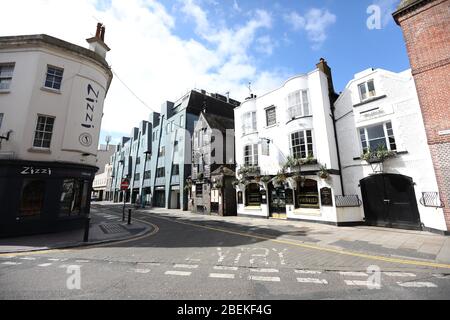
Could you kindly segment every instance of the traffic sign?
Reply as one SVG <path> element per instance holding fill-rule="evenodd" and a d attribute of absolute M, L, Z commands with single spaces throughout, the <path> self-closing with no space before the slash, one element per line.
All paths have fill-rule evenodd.
<path fill-rule="evenodd" d="M 130 183 L 128 179 L 123 179 L 121 183 L 121 190 L 128 190 L 130 185 Z"/>

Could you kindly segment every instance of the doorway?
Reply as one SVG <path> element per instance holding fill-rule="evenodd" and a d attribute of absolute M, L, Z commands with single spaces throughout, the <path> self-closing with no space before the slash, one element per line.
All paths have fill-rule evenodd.
<path fill-rule="evenodd" d="M 284 186 L 276 187 L 271 183 L 269 186 L 269 200 L 270 214 L 271 218 L 280 219 L 287 219 L 286 210 L 286 203 L 287 205 L 286 196 L 286 190 Z"/>

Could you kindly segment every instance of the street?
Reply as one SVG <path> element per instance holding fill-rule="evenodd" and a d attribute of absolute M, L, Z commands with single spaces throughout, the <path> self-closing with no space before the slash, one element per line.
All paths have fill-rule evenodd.
<path fill-rule="evenodd" d="M 450 299 L 450 271 L 445 266 L 441 268 L 420 260 L 415 264 L 409 260 L 395 259 L 391 261 L 383 256 L 334 250 L 292 240 L 280 239 L 283 231 L 276 225 L 263 230 L 224 221 L 198 219 L 188 216 L 182 219 L 160 214 L 135 213 L 135 218 L 152 226 L 152 232 L 139 238 L 108 245 L 79 249 L 57 250 L 42 252 L 0 255 L 0 299 L 114 299 L 239 300 L 353 299 Z M 109 206 L 101 209 L 121 220 L 121 207 Z M 70 287 L 71 277 L 74 273 L 79 270 L 81 288 Z"/>

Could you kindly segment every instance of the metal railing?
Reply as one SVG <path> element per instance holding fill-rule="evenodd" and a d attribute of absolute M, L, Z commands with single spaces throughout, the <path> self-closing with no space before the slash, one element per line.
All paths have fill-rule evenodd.
<path fill-rule="evenodd" d="M 438 192 L 422 192 L 422 199 L 421 197 L 420 202 L 423 206 L 427 207 L 440 208 L 444 208 L 445 206 L 443 202 L 440 197 L 440 196 Z"/>
<path fill-rule="evenodd" d="M 336 207 L 340 208 L 349 207 L 359 207 L 362 205 L 362 201 L 360 200 L 358 195 L 348 195 L 346 196 L 337 196 L 335 197 Z"/>

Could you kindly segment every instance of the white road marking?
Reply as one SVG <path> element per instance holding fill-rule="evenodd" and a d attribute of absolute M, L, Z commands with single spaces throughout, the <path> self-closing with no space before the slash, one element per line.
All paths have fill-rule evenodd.
<path fill-rule="evenodd" d="M 20 260 L 35 261 L 36 259 L 37 258 L 29 257 L 23 257 L 21 258 L 20 259 Z"/>
<path fill-rule="evenodd" d="M 38 267 L 47 267 L 52 265 L 52 263 L 46 263 L 38 265 Z"/>
<path fill-rule="evenodd" d="M 220 266 L 216 266 L 212 269 L 216 270 L 229 271 L 237 271 L 238 269 L 238 267 L 234 267 Z"/>
<path fill-rule="evenodd" d="M 275 269 L 257 269 L 254 268 L 250 269 L 250 271 L 260 273 L 279 273 L 279 270 Z"/>
<path fill-rule="evenodd" d="M 433 274 L 432 276 L 439 279 L 450 279 L 450 275 L 442 274 Z"/>
<path fill-rule="evenodd" d="M 91 261 L 85 260 L 76 260 L 76 263 L 88 263 Z"/>
<path fill-rule="evenodd" d="M 253 276 L 249 276 L 249 280 L 256 281 L 274 282 L 279 282 L 282 280 L 278 277 L 269 277 Z"/>
<path fill-rule="evenodd" d="M 433 284 L 435 283 L 427 282 L 407 282 L 403 283 L 399 282 L 397 284 L 402 287 L 411 288 L 437 288 L 437 285 Z"/>
<path fill-rule="evenodd" d="M 190 272 L 176 271 L 166 271 L 165 274 L 166 275 L 183 276 L 189 276 L 193 273 Z"/>
<path fill-rule="evenodd" d="M 307 270 L 295 270 L 295 273 L 302 274 L 322 274 L 322 272 L 321 271 Z"/>
<path fill-rule="evenodd" d="M 363 286 L 368 287 L 374 284 L 370 283 L 372 282 L 366 281 L 349 280 L 345 280 L 346 285 L 351 286 Z"/>
<path fill-rule="evenodd" d="M 360 277 L 368 277 L 368 274 L 363 272 L 339 272 L 339 274 L 343 276 Z"/>
<path fill-rule="evenodd" d="M 328 285 L 328 281 L 323 279 L 305 278 L 297 278 L 297 281 L 300 283 L 308 283 L 319 284 Z"/>
<path fill-rule="evenodd" d="M 134 272 L 141 274 L 147 274 L 151 272 L 151 270 L 149 269 L 134 269 Z"/>
<path fill-rule="evenodd" d="M 3 262 L 2 265 L 12 265 L 10 266 L 14 265 L 18 265 L 22 264 L 18 262 L 13 262 L 7 261 L 9 262 Z"/>
<path fill-rule="evenodd" d="M 235 275 L 233 274 L 222 274 L 212 273 L 208 276 L 211 278 L 228 279 L 235 279 Z"/>
<path fill-rule="evenodd" d="M 60 261 L 60 259 L 51 258 L 47 260 L 51 261 L 56 262 Z"/>
<path fill-rule="evenodd" d="M 196 269 L 200 266 L 198 265 L 193 265 L 181 264 L 177 264 L 173 266 L 175 267 L 174 268 L 190 269 Z"/>
<path fill-rule="evenodd" d="M 408 273 L 394 272 L 384 272 L 383 274 L 390 277 L 416 277 L 416 275 L 412 273 Z"/>

